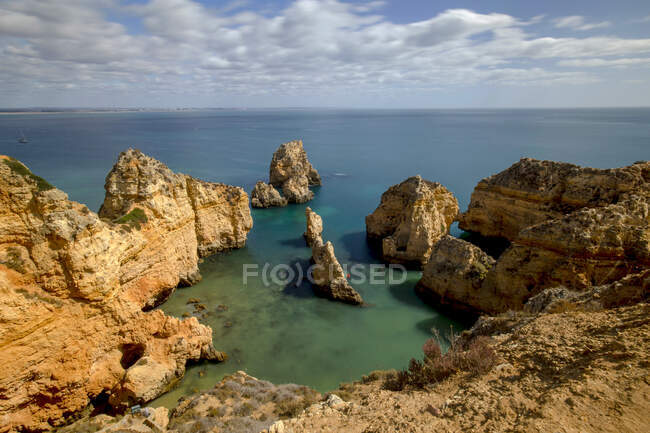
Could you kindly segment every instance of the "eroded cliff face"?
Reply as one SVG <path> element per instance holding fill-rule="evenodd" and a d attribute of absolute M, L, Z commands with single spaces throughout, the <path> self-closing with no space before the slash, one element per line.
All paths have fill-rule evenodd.
<path fill-rule="evenodd" d="M 321 185 L 321 179 L 319 174 L 313 167 L 309 161 L 303 146 L 302 140 L 295 140 L 281 145 L 273 155 L 270 167 L 269 183 L 277 188 L 281 188 L 283 196 L 287 199 L 289 203 L 303 203 L 313 199 L 313 193 L 308 186 L 314 186 Z"/>
<path fill-rule="evenodd" d="M 469 210 L 462 216 L 463 226 L 485 235 L 506 237 L 513 241 L 479 282 L 470 270 L 456 260 L 463 255 L 450 256 L 442 251 L 434 251 L 431 261 L 458 265 L 460 281 L 453 290 L 449 290 L 449 265 L 426 268 L 417 290 L 429 299 L 438 302 L 461 305 L 476 312 L 496 313 L 521 309 L 526 301 L 545 289 L 562 286 L 571 290 L 584 291 L 596 286 L 611 283 L 631 274 L 650 268 L 650 182 L 650 163 L 644 161 L 622 169 L 601 170 L 579 167 L 569 164 L 523 159 L 506 171 L 482 181 L 476 188 Z M 471 248 L 455 240 L 465 252 Z"/>
<path fill-rule="evenodd" d="M 650 162 L 639 162 L 627 167 L 610 169 L 597 169 L 560 162 L 535 160 L 530 158 L 524 158 L 504 171 L 484 179 L 475 187 L 468 210 L 459 217 L 459 227 L 464 230 L 479 233 L 484 236 L 501 237 L 511 240 L 516 239 L 522 229 L 542 222 L 561 217 L 582 208 L 600 207 L 617 203 L 628 193 L 640 189 L 650 181 Z"/>
<path fill-rule="evenodd" d="M 106 196 L 99 213 L 100 217 L 108 221 L 125 223 L 127 228 L 137 227 L 136 234 L 145 238 L 141 247 L 131 249 L 130 253 L 124 260 L 120 282 L 125 287 L 126 295 L 137 302 L 149 303 L 151 307 L 160 301 L 159 294 L 168 295 L 177 285 L 191 285 L 199 280 L 198 263 L 199 257 L 244 246 L 247 234 L 253 225 L 248 202 L 248 195 L 240 188 L 217 183 L 204 182 L 186 175 L 174 173 L 162 163 L 134 149 L 130 149 L 121 153 L 116 164 L 106 178 Z"/>
<path fill-rule="evenodd" d="M 199 254 L 241 246 L 251 225 L 247 194 L 237 188 L 201 182 L 172 172 L 159 162 L 136 151 L 123 152 L 107 179 L 107 196 L 100 217 L 33 174 L 20 162 L 3 156 L 0 161 L 0 359 L 4 366 L 0 377 L 0 432 L 15 429 L 44 430 L 65 422 L 66 417 L 84 408 L 93 399 L 99 397 L 115 407 L 148 401 L 164 392 L 183 375 L 187 360 L 224 360 L 224 355 L 214 350 L 211 329 L 199 324 L 195 318 L 180 320 L 166 316 L 160 311 L 143 312 L 161 301 L 180 283 L 196 281 Z"/>
<path fill-rule="evenodd" d="M 374 244 L 380 245 L 383 259 L 391 263 L 398 263 L 420 267 L 427 263 L 433 247 L 438 240 L 448 233 L 450 226 L 458 216 L 458 204 L 456 198 L 441 184 L 424 180 L 418 175 L 390 188 L 381 196 L 381 203 L 374 212 L 366 217 L 367 238 Z"/>
<path fill-rule="evenodd" d="M 307 227 L 304 236 L 308 245 L 312 248 L 312 260 L 314 263 L 312 270 L 313 287 L 316 294 L 327 298 L 333 300 L 356 305 L 362 304 L 363 300 L 361 296 L 348 282 L 342 267 L 335 255 L 333 246 L 331 242 L 324 243 L 322 237 L 322 218 L 308 206 L 305 213 L 307 221 Z"/>

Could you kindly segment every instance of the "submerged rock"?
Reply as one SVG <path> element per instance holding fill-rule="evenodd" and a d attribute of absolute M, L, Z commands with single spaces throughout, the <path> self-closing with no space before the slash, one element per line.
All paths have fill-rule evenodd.
<path fill-rule="evenodd" d="M 319 295 L 329 299 L 357 305 L 363 303 L 362 297 L 351 286 L 348 282 L 342 267 L 335 256 L 334 248 L 331 242 L 323 243 L 321 234 L 323 229 L 321 217 L 308 207 L 305 212 L 307 220 L 307 227 L 304 235 L 307 243 L 312 249 L 312 260 L 315 264 L 312 267 L 312 278 L 314 291 Z"/>
<path fill-rule="evenodd" d="M 610 169 L 597 169 L 560 162 L 535 160 L 530 158 L 524 158 L 504 171 L 484 179 L 475 187 L 468 210 L 459 217 L 459 227 L 464 230 L 480 233 L 482 236 L 501 237 L 514 241 L 522 229 L 553 219 L 559 218 L 582 208 L 600 207 L 616 203 L 622 199 L 626 193 L 637 190 L 650 180 L 650 162 L 639 162 L 627 167 Z"/>
<path fill-rule="evenodd" d="M 288 202 L 286 198 L 283 198 L 277 190 L 273 186 L 262 181 L 258 181 L 251 193 L 251 203 L 252 207 L 258 208 L 281 207 L 286 206 Z"/>
<path fill-rule="evenodd" d="M 66 417 L 86 407 L 92 399 L 110 396 L 109 403 L 117 407 L 146 402 L 169 389 L 184 373 L 187 361 L 224 359 L 213 347 L 211 330 L 193 318 L 182 320 L 166 316 L 161 310 L 145 312 L 167 297 L 179 283 L 196 280 L 198 258 L 202 246 L 207 250 L 243 244 L 249 223 L 248 200 L 244 191 L 214 184 L 187 185 L 200 182 L 172 172 L 162 164 L 133 150 L 123 153 L 107 179 L 107 197 L 102 208 L 102 219 L 83 205 L 69 200 L 65 193 L 46 184 L 19 162 L 5 157 L 0 160 L 0 343 L 0 360 L 5 366 L 5 374 L 0 376 L 0 424 L 15 430 L 44 430 L 66 422 Z M 218 215 L 229 215 L 226 223 Z"/>
<path fill-rule="evenodd" d="M 383 259 L 388 262 L 422 267 L 428 260 L 434 245 L 443 236 L 447 234 L 458 213 L 458 204 L 456 198 L 441 184 L 424 180 L 419 176 L 415 176 L 389 188 L 381 197 L 381 203 L 374 212 L 366 217 L 367 238 L 373 243 L 380 246 Z"/>
<path fill-rule="evenodd" d="M 277 188 L 281 188 L 284 196 L 291 203 L 303 203 L 313 198 L 313 192 L 309 191 L 309 186 L 321 185 L 321 179 L 319 174 L 313 167 L 309 161 L 303 146 L 302 140 L 297 140 L 282 144 L 274 154 L 270 166 L 269 183 Z"/>

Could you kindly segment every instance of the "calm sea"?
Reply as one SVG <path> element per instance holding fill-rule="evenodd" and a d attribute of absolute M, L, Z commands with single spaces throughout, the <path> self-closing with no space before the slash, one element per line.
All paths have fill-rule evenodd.
<path fill-rule="evenodd" d="M 467 207 L 472 189 L 480 179 L 504 169 L 522 157 L 558 160 L 601 168 L 621 166 L 650 157 L 650 109 L 593 109 L 579 110 L 275 110 L 9 115 L 0 117 L 0 153 L 14 156 L 75 199 L 97 211 L 103 199 L 103 181 L 120 151 L 133 146 L 166 163 L 170 168 L 207 180 L 242 186 L 249 192 L 257 180 L 267 180 L 270 159 L 278 144 L 301 137 L 310 159 L 324 179 L 310 206 L 324 218 L 324 238 L 333 242 L 339 261 L 347 264 L 376 262 L 366 247 L 364 217 L 377 206 L 381 193 L 389 186 L 417 173 L 432 181 L 439 181 L 456 194 L 463 210 Z M 238 370 L 275 382 L 297 382 L 325 391 L 375 369 L 402 368 L 419 350 L 434 328 L 444 330 L 461 325 L 422 304 L 412 292 L 419 273 L 410 271 L 407 282 L 397 285 L 361 285 L 357 288 L 371 307 L 359 309 L 314 297 L 307 283 L 297 287 L 265 286 L 260 279 L 251 279 L 243 285 L 242 264 L 306 263 L 311 254 L 301 237 L 305 227 L 304 205 L 293 205 L 282 209 L 253 210 L 254 225 L 246 248 L 206 259 L 201 267 L 204 280 L 194 287 L 178 290 L 162 309 L 176 317 L 193 310 L 186 300 L 198 297 L 208 308 L 209 315 L 202 320 L 213 328 L 215 346 L 231 355 L 225 364 L 192 366 L 178 388 L 153 403 L 171 405 L 182 395 L 210 387 L 225 374 Z M 16 142 L 22 131 L 29 140 L 28 145 Z M 227 311 L 217 311 L 220 304 L 227 306 Z"/>

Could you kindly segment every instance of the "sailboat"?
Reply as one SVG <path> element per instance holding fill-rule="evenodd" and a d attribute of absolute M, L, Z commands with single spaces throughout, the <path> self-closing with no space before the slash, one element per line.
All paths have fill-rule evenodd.
<path fill-rule="evenodd" d="M 23 135 L 22 129 L 20 132 L 21 136 L 18 140 L 19 143 L 24 143 L 22 144 L 28 143 L 28 141 L 24 134 Z"/>

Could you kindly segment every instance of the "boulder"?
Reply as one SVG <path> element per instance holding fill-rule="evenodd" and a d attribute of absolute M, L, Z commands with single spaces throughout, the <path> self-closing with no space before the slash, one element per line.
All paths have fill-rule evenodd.
<path fill-rule="evenodd" d="M 599 169 L 579 166 L 567 163 L 524 158 L 504 171 L 484 179 L 475 187 L 468 210 L 459 217 L 459 227 L 464 230 L 475 232 L 487 237 L 501 237 L 511 240 L 516 239 L 520 231 L 524 228 L 566 215 L 582 208 L 600 207 L 616 203 L 624 197 L 626 193 L 637 190 L 650 180 L 650 162 L 642 161 L 626 167 L 610 169 Z"/>
<path fill-rule="evenodd" d="M 282 144 L 273 155 L 270 167 L 269 183 L 275 187 L 282 189 L 283 194 L 290 203 L 303 203 L 313 198 L 313 193 L 309 190 L 309 186 L 321 185 L 321 179 L 317 171 L 313 167 L 309 161 L 303 146 L 302 140 L 297 140 Z"/>
<path fill-rule="evenodd" d="M 433 247 L 440 238 L 447 234 L 458 213 L 458 202 L 451 192 L 439 183 L 427 181 L 416 175 L 390 188 L 382 194 L 380 204 L 374 212 L 366 217 L 367 236 L 371 244 L 380 247 L 383 259 L 388 262 L 409 265 L 419 268 L 427 263 Z"/>
<path fill-rule="evenodd" d="M 283 198 L 277 190 L 273 186 L 262 181 L 258 181 L 251 193 L 251 203 L 252 207 L 258 208 L 281 207 L 286 206 L 288 202 L 286 198 Z"/>
<path fill-rule="evenodd" d="M 430 259 L 424 267 L 421 279 L 416 286 L 416 292 L 424 299 L 439 306 L 459 312 L 474 313 L 478 311 L 493 311 L 498 310 L 498 299 L 495 295 L 482 289 L 483 282 L 496 262 L 478 247 L 461 239 L 446 235 L 434 247 Z"/>
<path fill-rule="evenodd" d="M 245 231 L 248 200 L 245 193 L 209 184 L 189 187 L 200 191 L 201 199 L 188 191 L 188 177 L 175 174 L 158 162 L 135 151 L 124 152 L 107 180 L 107 197 L 102 208 L 102 218 L 32 173 L 22 163 L 7 157 L 0 157 L 0 354 L 0 361 L 6 366 L 0 378 L 0 425 L 11 430 L 46 430 L 66 422 L 66 417 L 85 408 L 92 399 L 109 397 L 109 402 L 117 408 L 134 403 L 144 403 L 168 389 L 183 375 L 187 361 L 218 360 L 225 358 L 213 346 L 211 329 L 198 323 L 195 317 L 182 320 L 166 316 L 161 310 L 147 311 L 166 297 L 179 283 L 196 280 L 200 246 L 213 248 L 217 238 L 219 247 L 240 245 Z M 226 222 L 231 230 L 211 230 L 219 214 L 237 217 L 242 214 L 242 223 Z M 196 224 L 204 219 L 207 226 L 197 231 Z M 155 380 L 147 379 L 147 373 L 157 371 Z M 143 373 L 142 364 L 156 368 Z M 216 209 L 216 202 L 232 209 Z"/>

